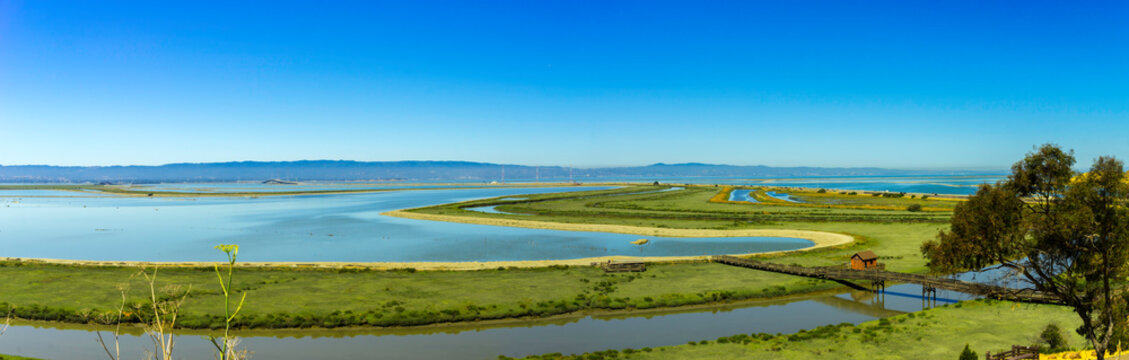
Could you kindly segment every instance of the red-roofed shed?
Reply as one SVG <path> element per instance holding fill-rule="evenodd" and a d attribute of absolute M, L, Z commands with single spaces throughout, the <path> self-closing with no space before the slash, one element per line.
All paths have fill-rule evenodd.
<path fill-rule="evenodd" d="M 865 251 L 861 251 L 851 256 L 850 263 L 851 269 L 858 270 L 864 270 L 878 267 L 877 260 L 877 255 L 871 251 L 867 250 Z"/>

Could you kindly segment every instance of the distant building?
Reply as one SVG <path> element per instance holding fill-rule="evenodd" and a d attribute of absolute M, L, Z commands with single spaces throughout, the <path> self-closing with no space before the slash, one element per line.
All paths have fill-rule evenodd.
<path fill-rule="evenodd" d="M 851 256 L 850 263 L 851 270 L 865 270 L 878 267 L 877 259 L 877 255 L 869 250 L 856 253 Z"/>

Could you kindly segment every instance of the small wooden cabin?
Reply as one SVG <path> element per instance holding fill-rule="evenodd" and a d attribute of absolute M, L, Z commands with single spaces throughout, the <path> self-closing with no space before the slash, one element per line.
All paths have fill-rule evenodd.
<path fill-rule="evenodd" d="M 876 254 L 869 250 L 866 250 L 853 254 L 850 259 L 850 268 L 854 270 L 865 270 L 878 267 L 877 258 Z"/>
<path fill-rule="evenodd" d="M 645 263 L 640 261 L 613 261 L 609 260 L 608 262 L 599 265 L 607 272 L 645 272 L 646 270 Z"/>

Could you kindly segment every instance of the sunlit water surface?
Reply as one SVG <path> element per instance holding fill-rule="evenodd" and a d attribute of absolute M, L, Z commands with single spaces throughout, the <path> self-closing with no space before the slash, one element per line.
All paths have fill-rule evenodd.
<path fill-rule="evenodd" d="M 672 239 L 648 237 L 652 245 L 640 247 L 626 243 L 640 236 L 509 228 L 400 219 L 378 215 L 389 210 L 498 196 L 601 189 L 606 187 L 562 188 L 443 190 L 337 195 L 242 198 L 121 198 L 53 191 L 0 191 L 0 256 L 120 260 L 215 260 L 214 243 L 240 243 L 242 259 L 249 261 L 449 261 L 571 258 L 612 254 L 677 255 L 748 252 L 803 247 L 811 243 L 795 239 Z M 388 330 L 308 330 L 244 334 L 244 345 L 260 359 L 355 358 L 422 359 L 492 359 L 498 355 L 519 356 L 554 352 L 577 353 L 613 349 L 666 346 L 742 333 L 786 333 L 842 322 L 857 323 L 933 306 L 921 298 L 919 285 L 894 285 L 881 295 L 858 291 L 699 309 L 625 315 L 584 316 L 568 319 L 523 321 L 504 325 L 467 325 Z M 0 353 L 55 359 L 88 359 L 103 356 L 90 327 L 40 325 L 14 325 L 0 339 Z M 188 359 L 211 359 L 211 345 L 198 335 L 181 335 L 177 341 L 177 357 Z M 139 357 L 151 343 L 141 335 L 122 336 L 122 351 L 126 358 Z M 941 290 L 937 303 L 944 304 L 971 297 Z"/>
<path fill-rule="evenodd" d="M 963 294 L 941 291 L 935 303 L 920 299 L 920 287 L 913 285 L 896 285 L 888 288 L 885 294 L 856 291 L 779 300 L 763 301 L 701 309 L 622 315 L 585 316 L 567 319 L 527 321 L 503 325 L 471 325 L 385 330 L 315 330 L 244 333 L 242 345 L 260 359 L 345 359 L 368 358 L 395 359 L 495 359 L 498 355 L 521 356 L 558 352 L 568 354 L 616 349 L 666 346 L 745 333 L 785 333 L 845 322 L 854 324 L 971 298 Z M 0 340 L 0 353 L 56 359 L 96 359 L 102 352 L 90 327 L 63 329 L 41 323 L 34 326 L 25 325 L 13 326 Z M 177 338 L 177 357 L 187 359 L 211 359 L 212 346 L 199 335 L 182 335 Z M 152 344 L 142 335 L 122 336 L 122 352 L 130 358 L 143 353 Z"/>
<path fill-rule="evenodd" d="M 614 255 L 667 256 L 732 254 L 801 249 L 812 245 L 808 240 L 789 238 L 734 237 L 728 238 L 685 238 L 647 237 L 651 242 L 642 246 L 629 244 L 642 236 L 636 235 L 517 228 L 405 219 L 380 215 L 387 211 L 483 198 L 566 191 L 598 190 L 612 187 L 571 187 L 563 188 L 509 188 L 401 191 L 331 195 L 235 197 L 93 197 L 89 194 L 54 191 L 0 191 L 0 256 L 11 257 L 143 261 L 217 261 L 214 244 L 233 243 L 241 245 L 241 261 L 329 261 L 352 262 L 488 261 L 568 259 Z"/>

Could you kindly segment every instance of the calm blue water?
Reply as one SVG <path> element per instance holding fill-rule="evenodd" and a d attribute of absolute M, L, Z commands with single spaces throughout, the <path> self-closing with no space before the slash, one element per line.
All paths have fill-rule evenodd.
<path fill-rule="evenodd" d="M 100 260 L 175 261 L 216 261 L 220 255 L 211 247 L 225 242 L 241 245 L 240 259 L 246 261 L 344 261 L 348 262 L 487 261 L 565 259 L 613 255 L 655 256 L 706 255 L 791 250 L 811 246 L 811 241 L 785 238 L 681 238 L 647 237 L 651 243 L 641 246 L 629 244 L 642 236 L 636 235 L 528 229 L 404 219 L 379 215 L 386 211 L 482 198 L 566 191 L 606 189 L 611 187 L 519 188 L 407 191 L 376 193 L 246 198 L 26 197 L 0 204 L 0 256 Z"/>
<path fill-rule="evenodd" d="M 984 183 L 994 183 L 1005 178 L 1001 176 L 964 177 L 940 176 L 936 177 L 879 177 L 845 178 L 787 179 L 763 179 L 744 183 L 749 185 L 797 187 L 868 191 L 882 191 L 916 193 L 958 195 L 970 195 L 975 193 L 978 186 Z"/>
<path fill-rule="evenodd" d="M 689 341 L 709 340 L 741 333 L 791 333 L 820 326 L 847 322 L 855 324 L 973 298 L 965 294 L 939 291 L 936 302 L 923 301 L 920 286 L 904 284 L 888 287 L 885 293 L 850 291 L 782 300 L 773 300 L 700 309 L 604 316 L 591 316 L 561 320 L 531 320 L 523 323 L 493 326 L 470 324 L 445 327 L 324 331 L 304 330 L 276 336 L 237 332 L 246 348 L 254 352 L 254 358 L 273 359 L 346 359 L 369 358 L 376 353 L 383 359 L 492 359 L 501 354 L 516 357 L 556 352 L 567 354 L 615 349 L 653 347 L 684 344 Z M 0 353 L 55 359 L 95 359 L 102 351 L 92 331 L 79 329 L 67 330 L 22 325 L 11 327 L 0 341 Z M 212 346 L 200 336 L 182 335 L 177 338 L 177 357 L 187 359 L 211 359 Z M 139 355 L 151 344 L 147 338 L 135 334 L 122 336 L 122 353 L 126 359 Z M 969 281 L 967 274 L 959 277 Z"/>
<path fill-rule="evenodd" d="M 20 201 L 20 198 L 25 197 L 101 197 L 112 196 L 114 195 L 101 194 L 93 192 L 58 191 L 52 190 L 0 190 L 0 203 L 9 203 L 13 201 Z"/>
<path fill-rule="evenodd" d="M 664 184 L 711 184 L 818 188 L 867 191 L 882 191 L 958 195 L 969 195 L 975 193 L 977 185 L 984 183 L 994 183 L 1005 178 L 1002 176 L 957 176 L 936 175 L 932 176 L 893 176 L 849 177 L 845 176 L 790 178 L 773 178 L 753 179 L 741 177 L 603 177 L 583 178 L 587 182 L 607 181 L 646 182 L 658 181 Z"/>
<path fill-rule="evenodd" d="M 1003 180 L 1005 176 L 957 176 L 936 175 L 932 176 L 884 176 L 862 177 L 839 176 L 792 178 L 767 178 L 753 179 L 741 177 L 587 177 L 580 179 L 585 182 L 639 182 L 648 183 L 655 181 L 665 184 L 711 184 L 798 187 L 849 190 L 902 192 L 934 194 L 965 195 L 973 194 L 979 184 Z M 304 182 L 299 185 L 269 185 L 258 183 L 189 183 L 139 184 L 132 186 L 136 189 L 149 189 L 163 191 L 186 192 L 233 192 L 256 191 L 267 192 L 313 190 L 373 189 L 390 188 L 430 188 L 451 186 L 450 183 L 460 183 L 460 186 L 487 186 L 483 181 L 468 182 L 450 181 L 390 181 L 374 183 L 338 183 Z M 514 184 L 519 183 L 534 185 L 533 179 L 516 179 L 508 183 Z M 542 179 L 546 182 L 551 181 L 563 182 L 568 179 Z"/>
<path fill-rule="evenodd" d="M 656 313 L 621 316 L 592 316 L 567 320 L 534 320 L 524 324 L 492 327 L 466 326 L 412 330 L 380 330 L 283 336 L 241 335 L 244 347 L 254 352 L 253 358 L 268 359 L 367 359 L 378 353 L 380 359 L 496 359 L 498 355 L 523 356 L 557 352 L 568 354 L 614 349 L 652 347 L 683 344 L 689 341 L 709 340 L 741 333 L 789 333 L 818 326 L 843 322 L 858 323 L 901 313 L 885 309 L 883 301 L 874 301 L 872 294 L 844 295 L 840 297 L 826 295 L 804 299 L 666 313 Z M 86 330 L 65 330 L 46 327 L 12 326 L 0 341 L 0 353 L 56 359 L 89 359 L 104 355 L 93 332 Z M 186 359 L 211 359 L 213 347 L 201 336 L 181 335 L 176 338 L 176 357 Z M 148 339 L 137 335 L 122 336 L 122 358 L 137 358 L 151 344 Z"/>
<path fill-rule="evenodd" d="M 756 203 L 760 202 L 750 195 L 753 190 L 741 189 L 734 189 L 730 193 L 729 201 L 734 201 Z"/>
<path fill-rule="evenodd" d="M 767 191 L 766 194 L 767 195 L 777 199 L 793 203 L 801 203 L 801 201 L 796 200 L 786 193 L 780 193 L 771 191 Z"/>
<path fill-rule="evenodd" d="M 216 192 L 220 193 L 231 192 L 280 192 L 303 191 L 336 190 L 362 190 L 371 189 L 375 190 L 393 188 L 403 189 L 436 188 L 452 187 L 452 185 L 442 184 L 423 184 L 411 182 L 354 183 L 302 183 L 293 185 L 277 184 L 263 184 L 257 183 L 178 183 L 144 184 L 133 185 L 129 189 L 141 191 L 149 190 L 171 192 Z M 457 185 L 460 186 L 483 186 L 482 182 Z"/>
<path fill-rule="evenodd" d="M 212 244 L 239 242 L 243 261 L 295 260 L 388 261 L 372 259 L 458 257 L 458 252 L 469 252 L 470 257 L 544 253 L 542 247 L 553 247 L 558 251 L 595 252 L 622 251 L 689 252 L 732 246 L 740 253 L 757 244 L 744 239 L 652 239 L 647 246 L 610 247 L 640 238 L 636 235 L 621 235 L 619 239 L 605 238 L 611 234 L 561 232 L 420 221 L 379 216 L 382 211 L 489 197 L 563 191 L 559 189 L 491 189 L 412 191 L 369 194 L 287 197 L 189 199 L 94 197 L 66 192 L 0 192 L 0 256 L 125 260 L 218 260 Z M 843 322 L 857 323 L 929 306 L 920 299 L 920 286 L 895 284 L 883 295 L 854 291 L 770 303 L 624 316 L 596 316 L 567 320 L 539 320 L 505 326 L 396 329 L 328 334 L 297 333 L 291 336 L 247 335 L 244 343 L 259 359 L 364 358 L 377 354 L 390 359 L 490 359 L 499 354 L 518 356 L 553 352 L 576 353 L 616 348 L 672 345 L 740 333 L 789 332 Z M 92 331 L 14 325 L 0 340 L 0 353 L 59 359 L 84 359 L 102 356 Z M 178 359 L 212 359 L 210 344 L 200 337 L 184 335 L 177 338 Z M 123 355 L 127 358 L 140 356 L 149 342 L 142 335 L 123 336 Z M 938 304 L 967 299 L 968 295 L 941 291 Z M 569 187 L 562 190 L 589 190 L 594 188 Z M 680 249 L 672 243 L 690 243 Z"/>
<path fill-rule="evenodd" d="M 506 212 L 498 210 L 495 208 L 500 205 L 490 205 L 488 206 L 481 206 L 464 208 L 464 210 L 495 214 L 518 215 L 528 216 L 530 214 L 525 214 Z"/>
<path fill-rule="evenodd" d="M 931 176 L 884 176 L 862 177 L 838 176 L 794 178 L 772 178 L 752 179 L 741 177 L 587 177 L 580 179 L 585 182 L 643 182 L 648 183 L 655 181 L 665 184 L 713 184 L 820 188 L 850 190 L 903 192 L 933 194 L 966 195 L 973 194 L 979 184 L 1003 180 L 1005 176 L 958 176 L 935 175 Z M 267 185 L 256 183 L 158 184 L 135 185 L 135 187 L 150 187 L 156 190 L 167 191 L 196 191 L 219 192 L 252 191 L 277 191 L 394 188 L 420 188 L 448 186 L 449 181 L 390 181 L 377 183 L 353 183 L 349 184 L 312 182 L 299 185 Z M 533 184 L 533 179 L 516 179 L 509 183 L 526 183 Z M 482 186 L 484 181 L 463 183 L 468 186 Z M 568 179 L 543 179 L 543 181 L 564 181 Z"/>

